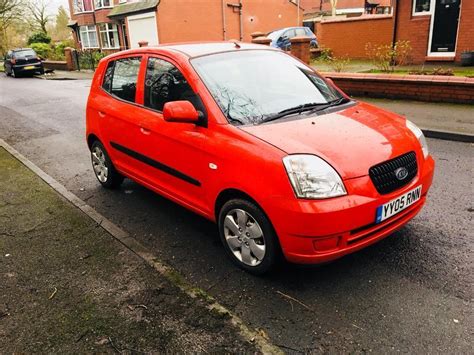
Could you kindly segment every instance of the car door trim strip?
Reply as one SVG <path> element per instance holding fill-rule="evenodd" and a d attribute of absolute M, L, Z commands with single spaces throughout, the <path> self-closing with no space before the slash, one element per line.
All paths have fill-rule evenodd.
<path fill-rule="evenodd" d="M 115 149 L 135 159 L 153 167 L 166 173 L 189 183 L 196 186 L 201 186 L 201 182 L 175 169 L 153 159 L 119 144 L 114 142 L 110 142 L 110 145 Z"/>

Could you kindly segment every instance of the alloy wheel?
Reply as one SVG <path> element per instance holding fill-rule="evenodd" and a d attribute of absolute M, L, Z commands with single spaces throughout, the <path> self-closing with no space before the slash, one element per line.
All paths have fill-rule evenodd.
<path fill-rule="evenodd" d="M 109 168 L 107 167 L 107 163 L 106 158 L 104 153 L 100 147 L 96 146 L 95 146 L 92 151 L 91 155 L 94 172 L 96 176 L 100 182 L 104 183 L 107 181 L 108 177 Z"/>
<path fill-rule="evenodd" d="M 241 209 L 233 209 L 226 214 L 224 221 L 224 234 L 227 244 L 234 255 L 239 261 L 249 266 L 257 266 L 263 261 L 266 249 L 264 234 L 258 222 L 247 212 Z"/>

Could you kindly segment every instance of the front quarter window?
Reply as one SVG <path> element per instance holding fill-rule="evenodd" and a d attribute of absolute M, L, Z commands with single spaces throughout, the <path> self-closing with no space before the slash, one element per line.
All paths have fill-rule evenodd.
<path fill-rule="evenodd" d="M 341 93 L 331 86 L 317 74 L 309 68 L 289 55 L 277 51 L 261 50 L 253 50 L 251 51 L 239 51 L 216 54 L 195 58 L 191 62 L 229 122 L 235 125 L 258 124 L 264 122 L 269 118 L 289 109 L 303 105 L 323 105 L 342 98 Z"/>

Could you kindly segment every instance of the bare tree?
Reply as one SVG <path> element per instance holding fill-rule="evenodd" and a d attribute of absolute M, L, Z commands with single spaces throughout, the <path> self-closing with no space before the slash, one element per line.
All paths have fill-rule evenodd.
<path fill-rule="evenodd" d="M 332 11 L 332 16 L 334 17 L 336 16 L 336 12 L 338 0 L 330 0 L 330 3 Z"/>
<path fill-rule="evenodd" d="M 9 36 L 7 35 L 8 29 L 12 24 L 14 22 L 20 18 L 23 9 L 22 4 L 22 0 L 0 0 L 0 54 L 4 53 L 8 47 L 9 43 Z"/>
<path fill-rule="evenodd" d="M 22 0 L 0 0 L 0 27 L 3 31 L 10 25 L 12 21 L 16 19 L 20 16 L 22 9 Z"/>
<path fill-rule="evenodd" d="M 32 27 L 36 28 L 45 33 L 47 33 L 47 29 L 46 27 L 51 17 L 47 13 L 47 8 L 50 3 L 46 0 L 30 0 L 27 5 L 30 14 L 30 18 Z"/>

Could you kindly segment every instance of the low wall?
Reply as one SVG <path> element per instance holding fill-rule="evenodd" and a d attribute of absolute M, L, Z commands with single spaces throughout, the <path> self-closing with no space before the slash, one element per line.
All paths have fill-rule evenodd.
<path fill-rule="evenodd" d="M 47 69 L 58 70 L 62 70 L 66 71 L 68 70 L 68 66 L 66 61 L 58 61 L 47 60 L 43 61 L 44 68 L 47 70 Z"/>
<path fill-rule="evenodd" d="M 325 48 L 331 49 L 334 56 L 339 57 L 347 56 L 353 59 L 363 59 L 367 58 L 365 47 L 368 41 L 375 45 L 388 44 L 392 43 L 393 25 L 393 19 L 391 15 L 367 15 L 353 18 L 333 19 L 325 20 L 317 24 L 317 34 L 319 45 Z"/>
<path fill-rule="evenodd" d="M 355 73 L 334 73 L 321 73 L 326 77 L 332 79 L 336 85 L 349 95 L 358 96 L 365 96 L 377 98 L 406 99 L 433 102 L 440 102 L 470 104 L 474 104 L 474 78 L 447 76 L 411 75 L 371 74 Z"/>

